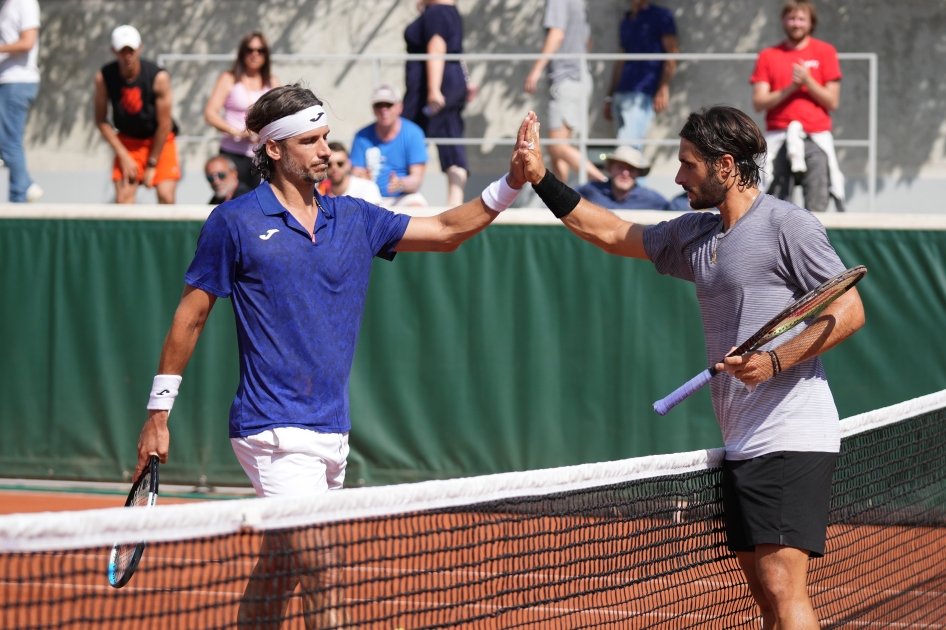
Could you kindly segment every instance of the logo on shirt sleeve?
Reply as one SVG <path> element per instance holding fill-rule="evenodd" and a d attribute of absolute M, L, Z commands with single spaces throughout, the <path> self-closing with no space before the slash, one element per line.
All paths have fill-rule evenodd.
<path fill-rule="evenodd" d="M 263 240 L 268 240 L 276 233 L 280 231 L 277 229 L 270 229 L 268 230 L 267 230 L 266 234 L 259 235 L 259 238 Z"/>

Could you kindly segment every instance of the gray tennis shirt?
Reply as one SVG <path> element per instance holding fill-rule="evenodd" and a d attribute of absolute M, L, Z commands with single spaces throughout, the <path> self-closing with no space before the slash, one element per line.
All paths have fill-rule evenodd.
<path fill-rule="evenodd" d="M 721 215 L 697 211 L 645 229 L 643 236 L 645 251 L 659 273 L 694 282 L 702 315 L 708 366 L 714 365 L 734 347 L 739 345 L 792 302 L 845 269 L 821 224 L 810 212 L 762 193 L 747 213 L 723 234 Z M 749 393 L 741 382 L 727 374 L 720 374 L 711 381 L 712 401 L 725 443 L 727 460 L 744 460 L 779 451 L 839 452 L 840 441 L 838 413 L 819 357 L 787 369 Z M 806 329 L 805 322 L 761 348 L 765 350 L 780 346 Z"/>
<path fill-rule="evenodd" d="M 545 29 L 556 28 L 564 30 L 564 38 L 556 53 L 579 53 L 587 51 L 587 43 L 590 36 L 590 27 L 588 23 L 585 0 L 547 0 L 543 24 Z M 553 60 L 549 62 L 548 71 L 551 84 L 567 79 L 577 81 L 581 80 L 581 66 L 579 60 Z"/>

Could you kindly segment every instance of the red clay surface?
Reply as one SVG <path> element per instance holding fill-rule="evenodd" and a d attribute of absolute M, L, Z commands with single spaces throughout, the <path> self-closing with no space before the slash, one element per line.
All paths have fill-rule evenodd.
<path fill-rule="evenodd" d="M 427 514 L 345 523 L 295 533 L 282 569 L 305 577 L 304 587 L 316 588 L 327 563 L 338 564 L 330 588 L 315 599 L 323 605 L 337 597 L 345 621 L 353 627 L 386 629 L 451 628 L 759 628 L 754 609 L 733 558 L 726 552 L 720 524 L 715 519 L 677 521 L 603 515 L 591 517 L 472 513 Z M 123 590 L 112 589 L 106 582 L 107 549 L 51 554 L 0 554 L 0 626 L 23 628 L 234 628 L 239 603 L 263 541 L 258 533 L 242 533 L 210 540 L 148 545 L 137 573 Z M 811 562 L 811 592 L 824 627 L 899 628 L 946 628 L 946 579 L 942 565 L 946 552 L 946 528 L 847 525 L 830 527 L 827 557 Z M 303 628 L 301 597 L 295 593 L 282 628 Z"/>
<path fill-rule="evenodd" d="M 54 511 L 67 511 L 117 507 L 123 506 L 126 498 L 117 495 L 95 494 L 83 494 L 71 492 L 26 491 L 12 490 L 2 490 L 0 494 L 0 514 L 24 513 Z M 160 504 L 182 503 L 195 501 L 197 499 L 188 499 L 164 497 L 159 497 Z"/>

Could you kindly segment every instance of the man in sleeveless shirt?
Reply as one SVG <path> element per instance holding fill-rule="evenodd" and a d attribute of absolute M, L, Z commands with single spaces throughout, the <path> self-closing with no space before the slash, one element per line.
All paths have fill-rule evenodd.
<path fill-rule="evenodd" d="M 124 25 L 116 28 L 111 35 L 111 46 L 117 60 L 102 67 L 95 77 L 95 123 L 104 138 L 115 152 L 112 178 L 115 184 L 116 204 L 134 204 L 138 185 L 156 189 L 159 204 L 171 204 L 175 202 L 176 185 L 181 176 L 178 162 L 175 138 L 177 127 L 171 117 L 172 96 L 169 74 L 154 63 L 140 57 L 141 39 L 139 32 L 132 26 Z M 109 102 L 112 109 L 112 122 L 107 120 Z"/>

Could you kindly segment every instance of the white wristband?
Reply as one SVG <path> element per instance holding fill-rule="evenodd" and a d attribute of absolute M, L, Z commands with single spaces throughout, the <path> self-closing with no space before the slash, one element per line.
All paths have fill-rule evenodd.
<path fill-rule="evenodd" d="M 148 405 L 148 410 L 161 410 L 170 411 L 177 396 L 182 377 L 179 375 L 163 375 L 159 374 L 154 377 L 153 384 Z"/>
<path fill-rule="evenodd" d="M 513 188 L 507 182 L 507 174 L 492 183 L 482 192 L 481 197 L 482 201 L 487 207 L 496 212 L 501 212 L 508 208 L 515 200 L 522 190 Z"/>

